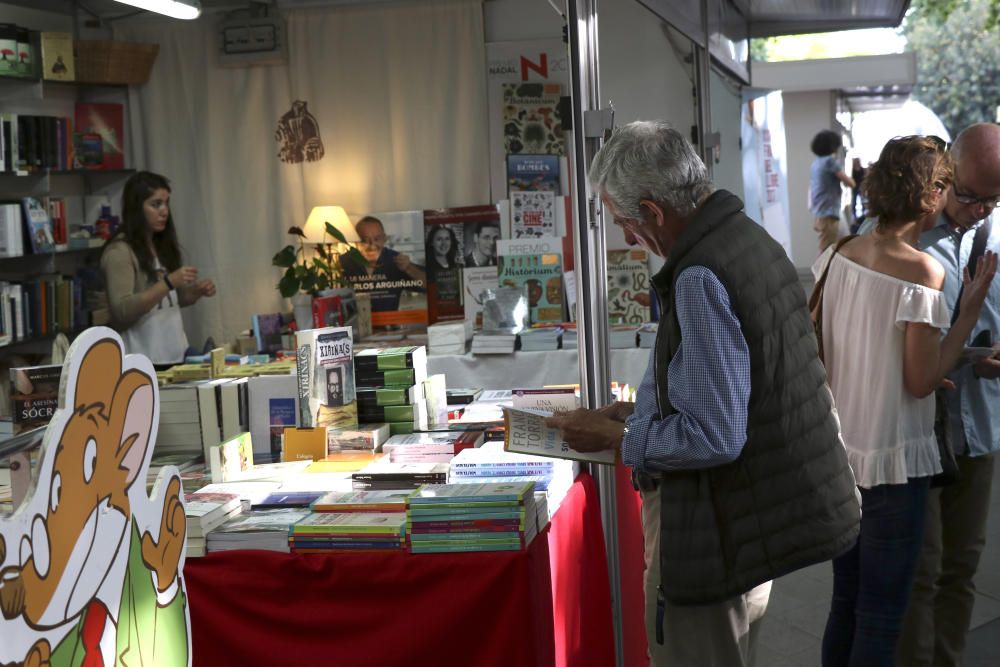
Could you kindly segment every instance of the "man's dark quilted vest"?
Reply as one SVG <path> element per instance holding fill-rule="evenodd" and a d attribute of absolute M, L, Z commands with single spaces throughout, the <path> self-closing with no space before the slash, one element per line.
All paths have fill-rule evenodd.
<path fill-rule="evenodd" d="M 709 198 L 683 232 L 661 271 L 652 279 L 661 303 L 662 316 L 654 354 L 658 401 L 661 417 L 676 412 L 668 400 L 668 364 L 682 341 L 672 295 L 677 276 L 688 266 L 704 266 L 714 273 L 726 289 L 749 350 L 751 378 L 746 445 L 736 461 L 709 469 L 662 473 L 661 480 L 661 584 L 666 599 L 682 605 L 723 600 L 802 567 L 833 558 L 851 548 L 859 532 L 860 511 L 854 481 L 840 437 L 823 364 L 818 360 L 816 341 L 797 273 L 781 246 L 744 214 L 741 200 L 721 189 Z"/>

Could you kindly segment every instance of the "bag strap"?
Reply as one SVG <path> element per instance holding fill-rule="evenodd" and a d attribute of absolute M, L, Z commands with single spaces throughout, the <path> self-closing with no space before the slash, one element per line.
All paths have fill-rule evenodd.
<path fill-rule="evenodd" d="M 808 304 L 810 313 L 814 313 L 814 319 L 820 323 L 822 319 L 822 296 L 830 267 L 835 256 L 847 242 L 859 236 L 853 233 L 841 239 L 837 242 L 820 278 L 815 285 L 810 296 Z"/>
<path fill-rule="evenodd" d="M 974 277 L 978 261 L 984 254 L 987 242 L 990 235 L 992 225 L 992 221 L 991 217 L 987 217 L 976 230 L 971 249 L 967 265 L 971 277 Z M 951 320 L 952 326 L 959 316 L 961 299 L 964 291 L 964 281 L 961 272 L 958 277 L 960 282 L 960 289 L 955 304 Z"/>

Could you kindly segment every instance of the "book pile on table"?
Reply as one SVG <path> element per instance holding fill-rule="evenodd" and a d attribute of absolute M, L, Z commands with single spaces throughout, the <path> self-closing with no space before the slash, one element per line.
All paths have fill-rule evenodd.
<path fill-rule="evenodd" d="M 239 495 L 227 493 L 190 493 L 185 495 L 185 511 L 187 527 L 187 556 L 203 556 L 206 552 L 206 535 L 232 518 L 241 513 L 242 507 Z"/>
<path fill-rule="evenodd" d="M 442 322 L 431 325 L 427 328 L 427 345 L 428 353 L 434 355 L 452 354 L 459 355 L 465 355 L 468 340 L 472 337 L 472 321 L 461 321 L 459 322 Z"/>
<path fill-rule="evenodd" d="M 291 526 L 288 533 L 289 550 L 294 553 L 319 553 L 346 550 L 397 550 L 403 548 L 405 541 L 404 535 L 406 516 L 405 512 L 357 512 L 341 513 L 319 512 L 310 514 Z"/>
<path fill-rule="evenodd" d="M 327 435 L 328 454 L 348 450 L 363 450 L 373 452 L 380 452 L 382 445 L 390 435 L 390 428 L 388 423 L 376 423 L 344 428 L 328 428 Z"/>
<path fill-rule="evenodd" d="M 391 436 L 383 446 L 383 452 L 387 453 L 391 462 L 396 463 L 449 463 L 455 455 L 466 449 L 478 447 L 484 442 L 484 432 L 477 430 L 469 431 L 446 431 L 428 432 Z"/>
<path fill-rule="evenodd" d="M 475 484 L 490 483 L 535 482 L 535 491 L 544 491 L 548 500 L 547 505 L 548 516 L 552 515 L 561 503 L 579 472 L 579 462 L 566 459 L 537 456 L 505 451 L 502 442 L 487 442 L 480 448 L 462 451 L 451 461 L 448 479 L 450 484 Z"/>
<path fill-rule="evenodd" d="M 574 328 L 568 328 L 564 330 L 562 337 L 562 349 L 578 349 L 578 331 Z"/>
<path fill-rule="evenodd" d="M 442 484 L 446 482 L 449 467 L 449 463 L 393 463 L 384 461 L 378 461 L 351 475 L 353 490 L 384 490 L 415 489 L 424 484 Z"/>
<path fill-rule="evenodd" d="M 560 327 L 546 327 L 542 328 L 532 328 L 521 331 L 518 335 L 521 351 L 550 351 L 559 349 L 563 331 Z"/>
<path fill-rule="evenodd" d="M 609 339 L 609 347 L 612 349 L 629 349 L 637 347 L 637 342 L 639 327 L 635 325 L 623 324 L 618 324 L 610 326 Z"/>
<path fill-rule="evenodd" d="M 358 405 L 358 421 L 363 424 L 388 423 L 391 435 L 425 429 L 428 421 L 427 406 L 424 394 L 424 382 L 427 378 L 426 348 L 419 346 L 367 349 L 357 353 L 354 358 L 355 377 Z"/>
<path fill-rule="evenodd" d="M 514 352 L 517 341 L 517 334 L 479 332 L 474 335 L 471 350 L 472 354 L 510 354 Z"/>
<path fill-rule="evenodd" d="M 516 551 L 527 547 L 538 532 L 538 517 L 533 482 L 466 485 L 445 484 L 422 486 L 407 499 L 406 532 L 410 550 L 414 553 L 426 553 L 480 551 Z"/>
<path fill-rule="evenodd" d="M 658 324 L 654 322 L 652 323 L 646 323 L 641 326 L 638 332 L 639 344 L 639 348 L 646 349 L 650 349 L 654 347 L 657 333 Z"/>
<path fill-rule="evenodd" d="M 213 552 L 248 549 L 256 549 L 288 553 L 289 549 L 288 535 L 290 526 L 309 515 L 309 509 L 289 509 L 261 510 L 245 512 L 212 531 L 207 536 L 206 542 L 207 552 Z"/>
<path fill-rule="evenodd" d="M 405 512 L 406 506 L 406 499 L 413 491 L 409 489 L 403 490 L 379 490 L 330 492 L 319 498 L 311 505 L 312 512 L 350 513 L 355 512 Z"/>

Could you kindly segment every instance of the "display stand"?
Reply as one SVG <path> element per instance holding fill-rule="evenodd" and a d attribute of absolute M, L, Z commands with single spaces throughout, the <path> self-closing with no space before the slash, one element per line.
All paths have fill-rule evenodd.
<path fill-rule="evenodd" d="M 399 552 L 294 555 L 259 551 L 223 552 L 188 560 L 184 571 L 189 598 L 194 666 L 306 664 L 391 667 L 397 665 L 467 666 L 604 667 L 614 663 L 610 593 L 606 577 L 595 576 L 607 568 L 596 487 L 588 473 L 580 474 L 547 528 L 522 552 L 422 554 Z"/>

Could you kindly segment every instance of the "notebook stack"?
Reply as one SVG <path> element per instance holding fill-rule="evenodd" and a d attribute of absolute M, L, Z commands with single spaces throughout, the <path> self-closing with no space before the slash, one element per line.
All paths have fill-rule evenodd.
<path fill-rule="evenodd" d="M 162 386 L 159 392 L 160 402 L 160 415 L 155 450 L 156 454 L 181 453 L 195 453 L 207 457 L 208 450 L 221 442 L 221 427 L 217 405 L 215 383 L 211 382 L 192 382 Z"/>
<path fill-rule="evenodd" d="M 428 419 L 426 402 L 424 398 L 423 384 L 427 377 L 426 347 L 418 346 L 367 349 L 357 353 L 354 358 L 358 405 L 358 419 L 363 424 L 388 423 L 391 435 L 426 429 Z"/>
<path fill-rule="evenodd" d="M 311 513 L 306 509 L 277 509 L 244 512 L 211 532 L 207 535 L 206 546 L 208 553 L 214 552 L 249 549 L 255 549 L 288 553 L 289 549 L 288 535 L 290 526 Z"/>
<path fill-rule="evenodd" d="M 367 512 L 333 513 L 322 512 L 309 514 L 289 528 L 288 539 L 290 551 L 294 553 L 326 553 L 336 551 L 400 550 L 406 542 L 404 534 L 406 517 L 405 512 Z"/>
<path fill-rule="evenodd" d="M 547 327 L 543 328 L 534 328 L 524 330 L 518 334 L 519 343 L 521 351 L 551 351 L 559 349 L 563 330 L 558 327 Z"/>
<path fill-rule="evenodd" d="M 562 337 L 562 349 L 578 349 L 578 331 L 574 328 L 568 328 L 564 330 Z"/>
<path fill-rule="evenodd" d="M 428 341 L 427 345 L 428 353 L 434 355 L 452 354 L 457 355 L 464 355 L 467 348 L 467 342 L 472 336 L 472 324 L 470 320 L 460 322 L 442 322 L 428 326 L 427 331 Z"/>
<path fill-rule="evenodd" d="M 407 499 L 406 532 L 410 550 L 414 553 L 426 553 L 480 551 L 516 551 L 527 547 L 538 532 L 538 524 L 533 482 L 462 485 L 447 484 L 422 486 Z"/>
<path fill-rule="evenodd" d="M 635 325 L 621 324 L 617 324 L 610 327 L 609 347 L 612 349 L 631 349 L 637 347 L 637 342 L 639 327 Z"/>

